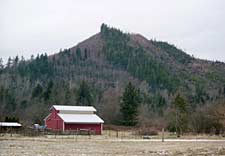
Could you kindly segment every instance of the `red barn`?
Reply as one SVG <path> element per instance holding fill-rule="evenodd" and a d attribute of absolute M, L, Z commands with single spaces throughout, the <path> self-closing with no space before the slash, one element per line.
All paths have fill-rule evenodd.
<path fill-rule="evenodd" d="M 102 132 L 103 125 L 104 121 L 99 117 L 94 113 L 96 113 L 96 109 L 94 107 L 90 106 L 69 106 L 57 105 L 53 105 L 50 109 L 50 114 L 44 119 L 46 128 L 48 129 L 55 130 L 69 131 L 70 130 L 77 130 L 86 129 L 91 130 L 95 132 L 95 134 L 101 134 Z"/>

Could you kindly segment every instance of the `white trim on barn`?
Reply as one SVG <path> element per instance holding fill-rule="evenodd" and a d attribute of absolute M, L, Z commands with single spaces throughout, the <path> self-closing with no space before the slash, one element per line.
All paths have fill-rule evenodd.
<path fill-rule="evenodd" d="M 46 121 L 46 119 L 52 114 L 50 114 L 44 118 L 44 121 Z"/>
<path fill-rule="evenodd" d="M 63 133 L 65 129 L 65 124 L 63 120 Z"/>

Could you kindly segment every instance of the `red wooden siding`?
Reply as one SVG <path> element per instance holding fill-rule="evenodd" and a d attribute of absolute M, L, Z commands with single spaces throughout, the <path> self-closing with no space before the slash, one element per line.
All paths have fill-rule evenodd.
<path fill-rule="evenodd" d="M 83 124 L 69 123 L 65 123 L 65 130 L 75 130 L 79 129 L 77 130 L 83 129 L 87 129 L 95 131 L 95 134 L 99 134 L 97 135 L 101 134 L 101 129 L 102 131 L 101 126 L 101 124 Z"/>
<path fill-rule="evenodd" d="M 54 109 L 52 109 L 50 114 L 45 120 L 45 124 L 48 129 L 57 130 L 63 130 L 63 121 L 58 115 L 56 110 Z"/>

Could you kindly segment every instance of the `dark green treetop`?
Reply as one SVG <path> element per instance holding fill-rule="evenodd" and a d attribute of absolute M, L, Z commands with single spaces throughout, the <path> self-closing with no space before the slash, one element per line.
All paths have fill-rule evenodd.
<path fill-rule="evenodd" d="M 131 82 L 129 82 L 126 87 L 122 97 L 122 100 L 120 104 L 121 107 L 120 110 L 122 114 L 123 119 L 122 120 L 122 124 L 129 126 L 133 126 L 137 124 L 138 106 L 141 101 L 140 98 L 140 93 L 139 89 L 135 88 L 135 86 L 133 86 Z"/>

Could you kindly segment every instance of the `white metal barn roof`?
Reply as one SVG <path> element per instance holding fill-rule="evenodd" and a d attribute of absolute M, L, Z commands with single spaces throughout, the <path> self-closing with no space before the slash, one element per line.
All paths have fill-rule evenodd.
<path fill-rule="evenodd" d="M 0 127 L 21 127 L 22 125 L 16 122 L 0 122 Z"/>
<path fill-rule="evenodd" d="M 104 123 L 104 121 L 99 117 L 95 114 L 58 114 L 62 119 L 65 123 Z"/>
<path fill-rule="evenodd" d="M 76 111 L 89 111 L 96 112 L 96 109 L 92 106 L 72 106 L 58 105 L 54 105 L 50 108 L 54 107 L 55 109 L 60 111 L 61 110 Z"/>

